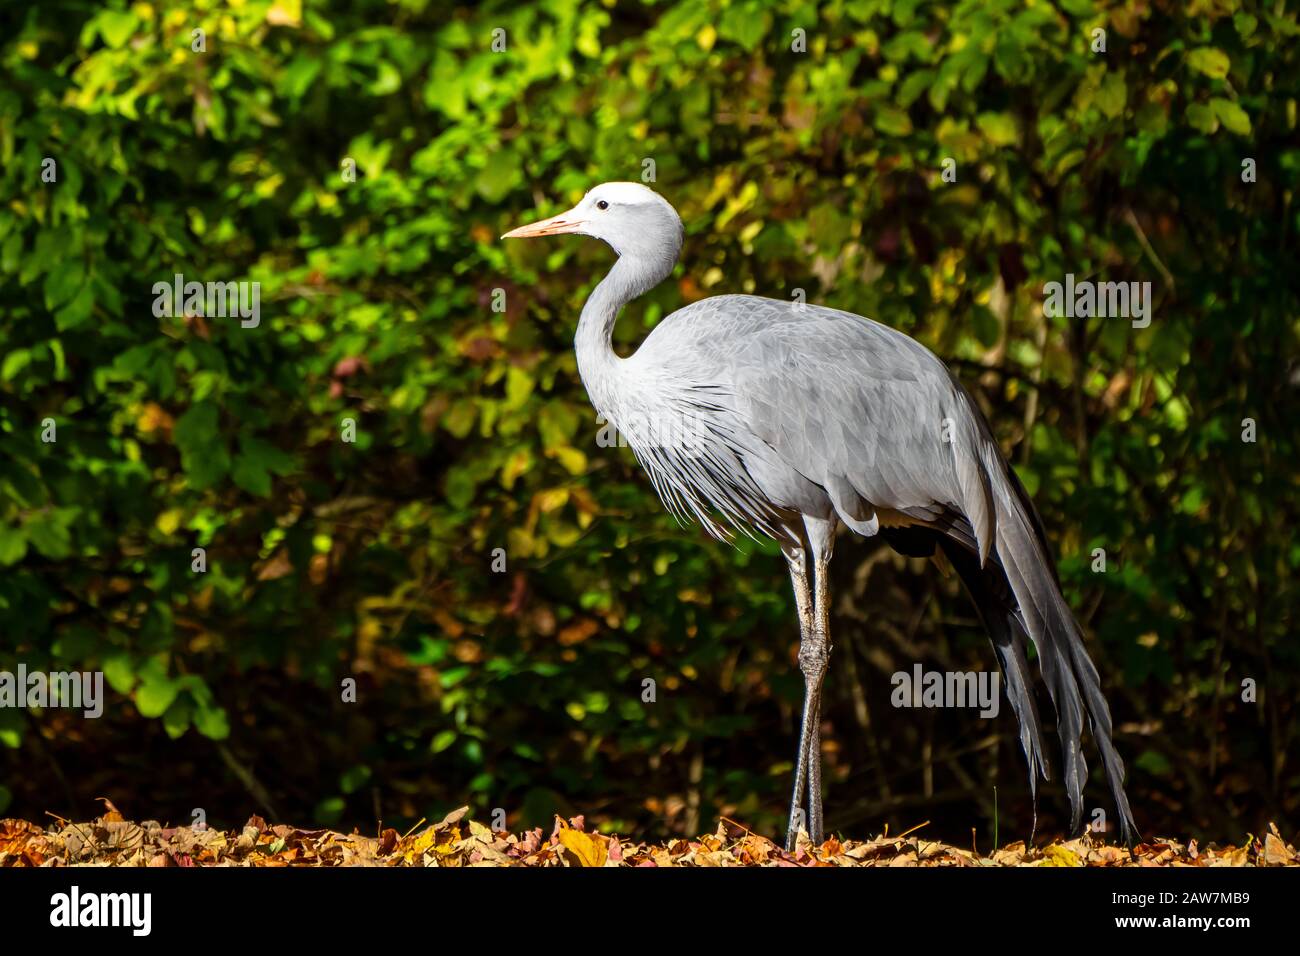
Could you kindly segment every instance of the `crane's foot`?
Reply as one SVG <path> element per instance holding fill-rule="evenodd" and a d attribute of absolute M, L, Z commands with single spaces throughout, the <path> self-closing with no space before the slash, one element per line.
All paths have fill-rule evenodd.
<path fill-rule="evenodd" d="M 785 845 L 787 852 L 795 852 L 797 845 L 797 838 L 800 831 L 806 832 L 813 845 L 820 845 L 824 840 L 822 816 L 822 802 L 819 793 L 809 793 L 809 809 L 807 815 L 798 800 L 792 805 L 787 830 Z"/>
<path fill-rule="evenodd" d="M 798 831 L 803 828 L 798 826 L 792 821 L 788 826 L 785 844 L 785 851 L 793 854 L 796 850 Z"/>

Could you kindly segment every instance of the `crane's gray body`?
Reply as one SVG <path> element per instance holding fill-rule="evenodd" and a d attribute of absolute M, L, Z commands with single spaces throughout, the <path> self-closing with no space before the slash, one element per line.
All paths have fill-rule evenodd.
<path fill-rule="evenodd" d="M 862 535 L 880 537 L 905 555 L 944 555 L 963 580 L 989 633 L 1019 725 L 1033 793 L 1048 770 L 1026 651 L 1031 641 L 1055 708 L 1073 829 L 1080 828 L 1086 767 L 1080 741 L 1087 716 L 1118 811 L 1120 833 L 1131 845 L 1137 833 L 1123 788 L 1124 766 L 1112 743 L 1110 713 L 1077 623 L 1062 596 L 1047 540 L 1035 509 L 971 397 L 933 353 L 903 333 L 850 312 L 747 295 L 719 295 L 682 308 L 659 323 L 630 358 L 620 358 L 612 348 L 612 331 L 621 307 L 670 275 L 682 243 L 681 222 L 668 202 L 639 184 L 609 183 L 593 188 L 573 210 L 506 234 L 514 238 L 576 232 L 604 239 L 620 256 L 584 305 L 575 340 L 578 368 L 593 404 L 627 439 L 667 507 L 682 519 L 696 519 L 720 539 L 739 531 L 778 539 L 790 565 L 801 629 L 800 662 L 806 689 L 789 840 L 793 841 L 804 782 L 813 818 L 808 832 L 820 838 L 820 692 L 830 648 L 827 572 L 835 530 L 840 522 Z"/>
<path fill-rule="evenodd" d="M 730 533 L 712 514 L 745 531 L 744 524 L 780 539 L 790 513 L 828 518 L 835 514 L 851 529 L 870 536 L 881 526 L 899 526 L 940 519 L 949 504 L 986 516 L 978 460 L 987 437 L 974 428 L 969 398 L 931 351 L 900 332 L 849 312 L 753 296 L 723 295 L 694 303 L 665 318 L 625 363 L 622 395 L 635 394 L 635 413 L 682 425 L 664 429 L 668 443 L 632 445 L 675 513 L 689 512 L 718 537 Z M 625 400 L 618 409 L 601 409 L 616 425 L 629 408 Z"/>

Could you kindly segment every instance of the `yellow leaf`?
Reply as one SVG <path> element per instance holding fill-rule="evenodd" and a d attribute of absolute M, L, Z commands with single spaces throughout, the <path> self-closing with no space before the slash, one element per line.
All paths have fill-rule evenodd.
<path fill-rule="evenodd" d="M 507 490 L 511 489 L 518 478 L 529 470 L 532 462 L 531 456 L 527 450 L 519 449 L 505 463 L 501 471 L 501 483 Z"/>
<path fill-rule="evenodd" d="M 565 470 L 574 475 L 580 475 L 586 472 L 587 466 L 587 457 L 583 452 L 571 447 L 556 449 L 555 455 Z"/>
<path fill-rule="evenodd" d="M 433 847 L 437 836 L 435 828 L 431 827 L 418 835 L 403 855 L 408 863 L 421 857 L 425 852 Z"/>
<path fill-rule="evenodd" d="M 301 0 L 277 0 L 267 12 L 266 17 L 268 24 L 275 25 L 297 27 L 301 25 L 302 9 Z"/>
<path fill-rule="evenodd" d="M 559 838 L 564 847 L 569 850 L 583 867 L 602 867 L 607 859 L 607 844 L 605 838 L 571 829 L 560 829 Z"/>
<path fill-rule="evenodd" d="M 1046 848 L 1042 866 L 1078 867 L 1083 865 L 1077 854 L 1063 846 L 1053 845 Z"/>
<path fill-rule="evenodd" d="M 569 493 L 567 489 L 561 488 L 553 488 L 539 492 L 536 498 L 539 509 L 544 513 L 549 513 L 563 507 L 569 501 Z"/>
<path fill-rule="evenodd" d="M 177 530 L 183 517 L 183 511 L 177 507 L 163 512 L 159 514 L 155 522 L 159 531 L 165 535 L 171 535 Z"/>
<path fill-rule="evenodd" d="M 438 836 L 437 841 L 433 847 L 434 852 L 443 855 L 449 855 L 457 851 L 456 845 L 461 839 L 461 835 L 459 827 L 453 827 L 449 830 L 442 831 Z"/>

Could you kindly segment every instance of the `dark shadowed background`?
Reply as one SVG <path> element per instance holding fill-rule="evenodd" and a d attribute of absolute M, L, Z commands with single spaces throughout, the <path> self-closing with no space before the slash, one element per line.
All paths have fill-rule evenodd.
<path fill-rule="evenodd" d="M 724 547 L 666 517 L 628 450 L 603 447 L 570 350 L 578 309 L 613 257 L 590 239 L 503 245 L 505 228 L 564 209 L 595 182 L 646 177 L 681 211 L 688 232 L 679 271 L 624 314 L 615 337 L 629 351 L 661 316 L 701 296 L 741 291 L 849 308 L 910 333 L 938 352 L 973 391 L 1039 508 L 1111 701 L 1137 822 L 1146 831 L 1238 841 L 1276 819 L 1289 839 L 1300 819 L 1297 611 L 1297 225 L 1297 11 L 1281 3 L 1065 2 L 508 2 L 458 8 L 415 0 L 139 2 L 7 4 L 0 28 L 0 669 L 103 670 L 109 690 L 101 719 L 66 710 L 0 709 L 0 814 L 88 818 L 107 796 L 128 818 L 238 825 L 252 812 L 301 825 L 400 829 L 468 802 L 482 820 L 501 807 L 515 829 L 572 814 L 640 837 L 711 830 L 719 814 L 777 833 L 785 811 L 802 683 L 785 564 L 772 546 Z M 828 827 L 858 836 L 930 822 L 926 834 L 962 842 L 1027 836 L 1031 809 L 1013 715 L 891 707 L 895 670 L 995 668 L 988 642 L 955 578 L 868 540 L 839 540 L 834 645 L 824 716 Z M 1044 317 L 1043 285 L 1066 277 L 1152 283 L 1153 320 Z M 260 325 L 212 316 L 154 317 L 154 282 L 260 281 Z M 1064 825 L 1064 796 L 1057 781 L 1045 787 L 1040 831 Z M 1088 806 L 1110 807 L 1097 775 Z"/>

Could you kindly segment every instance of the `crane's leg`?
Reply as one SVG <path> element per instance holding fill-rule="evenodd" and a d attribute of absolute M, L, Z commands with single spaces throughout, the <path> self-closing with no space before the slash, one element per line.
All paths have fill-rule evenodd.
<path fill-rule="evenodd" d="M 802 547 L 789 545 L 783 547 L 791 578 L 800 628 L 800 655 L 807 645 L 813 628 L 813 603 L 808 575 L 806 552 Z M 805 788 L 808 778 L 808 752 L 803 731 L 807 721 L 806 700 L 803 717 L 786 841 L 787 850 L 793 851 L 799 828 L 807 829 L 807 822 L 801 815 Z"/>
<path fill-rule="evenodd" d="M 812 641 L 806 656 L 801 646 L 800 661 L 805 674 L 806 688 L 811 697 L 812 713 L 808 742 L 809 784 L 809 833 L 813 843 L 820 844 L 824 838 L 822 804 L 820 731 L 821 717 L 821 690 L 832 647 L 829 630 L 830 591 L 829 586 L 829 566 L 832 555 L 836 523 L 835 519 L 805 517 L 805 525 L 812 556 L 814 587 Z"/>

